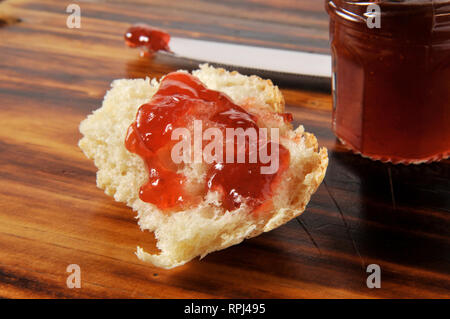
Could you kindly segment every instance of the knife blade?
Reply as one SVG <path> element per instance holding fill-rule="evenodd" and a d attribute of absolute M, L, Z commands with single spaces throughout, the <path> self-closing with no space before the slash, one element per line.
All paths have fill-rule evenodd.
<path fill-rule="evenodd" d="M 329 90 L 331 74 L 331 55 L 289 50 L 254 46 L 248 45 L 178 37 L 171 37 L 170 42 L 170 48 L 171 52 L 160 51 L 160 53 L 170 55 L 177 58 L 181 58 L 193 61 L 204 62 L 230 67 L 234 69 L 247 71 L 246 73 L 252 72 L 256 74 L 285 79 L 299 79 L 308 80 L 320 86 L 325 86 Z"/>
<path fill-rule="evenodd" d="M 124 35 L 125 43 L 132 48 L 140 47 L 148 50 L 141 51 L 141 55 L 159 53 L 175 58 L 179 62 L 186 59 L 184 65 L 205 62 L 234 69 L 246 74 L 255 74 L 273 79 L 277 78 L 282 82 L 295 81 L 295 85 L 301 80 L 309 80 L 311 87 L 324 88 L 329 91 L 331 84 L 331 59 L 329 55 L 248 45 L 178 37 L 173 37 L 166 31 L 144 23 L 138 23 L 128 28 Z"/>

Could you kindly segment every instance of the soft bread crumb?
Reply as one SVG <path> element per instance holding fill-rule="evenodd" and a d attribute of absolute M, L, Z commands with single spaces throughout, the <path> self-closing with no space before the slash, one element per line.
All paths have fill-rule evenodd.
<path fill-rule="evenodd" d="M 149 101 L 158 88 L 159 82 L 153 79 L 115 80 L 112 84 L 104 99 L 102 107 L 96 110 L 80 123 L 80 131 L 84 136 L 79 142 L 80 147 L 88 158 L 93 159 L 97 169 L 97 185 L 117 201 L 125 203 L 137 212 L 138 223 L 141 229 L 154 232 L 160 254 L 149 254 L 138 246 L 137 253 L 138 258 L 163 268 L 172 268 L 183 264 L 198 256 L 201 258 L 211 252 L 237 244 L 248 238 L 253 237 L 280 226 L 303 212 L 311 196 L 323 180 L 328 162 L 327 152 L 325 148 L 319 150 L 315 136 L 304 132 L 302 125 L 294 131 L 290 124 L 286 124 L 281 117 L 272 112 L 284 112 L 284 100 L 280 91 L 270 80 L 264 80 L 256 76 L 245 76 L 238 73 L 214 68 L 205 64 L 193 72 L 208 88 L 224 92 L 237 104 L 258 115 L 259 119 L 258 125 L 265 127 L 280 127 L 281 143 L 289 150 L 291 159 L 289 168 L 283 173 L 282 180 L 274 197 L 272 210 L 256 214 L 250 213 L 250 209 L 244 205 L 231 212 L 225 211 L 216 192 L 209 192 L 201 203 L 187 210 L 169 214 L 165 214 L 152 204 L 141 201 L 138 195 L 140 186 L 146 182 L 148 175 L 143 160 L 138 156 L 127 151 L 124 144 L 126 130 L 134 120 L 139 107 Z M 189 165 L 182 171 L 194 187 L 204 182 L 206 171 L 204 165 Z"/>

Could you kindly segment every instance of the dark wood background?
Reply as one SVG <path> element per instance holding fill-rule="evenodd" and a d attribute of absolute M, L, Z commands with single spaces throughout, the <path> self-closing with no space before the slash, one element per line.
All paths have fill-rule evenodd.
<path fill-rule="evenodd" d="M 174 35 L 212 39 L 324 53 L 328 52 L 328 19 L 321 0 L 226 0 L 218 1 L 196 0 L 168 1 L 164 0 L 104 1 L 9 0 L 0 2 L 0 297 L 52 298 L 79 297 L 169 298 L 248 297 L 261 298 L 371 298 L 450 297 L 450 161 L 418 166 L 392 166 L 370 161 L 345 151 L 336 140 L 330 128 L 331 98 L 328 92 L 313 91 L 304 83 L 281 87 L 287 103 L 287 109 L 294 114 L 296 124 L 301 123 L 318 137 L 319 143 L 329 149 L 330 163 L 326 177 L 303 215 L 276 230 L 173 270 L 162 270 L 140 262 L 134 255 L 136 245 L 151 247 L 154 242 L 152 236 L 139 230 L 131 210 L 108 197 L 95 186 L 95 168 L 77 147 L 79 122 L 100 105 L 104 94 L 113 78 L 159 76 L 181 67 L 180 63 L 159 57 L 153 60 L 138 58 L 138 52 L 124 47 L 122 35 L 127 26 L 136 22 L 146 22 L 166 29 Z M 82 16 L 81 29 L 67 29 L 65 7 L 70 3 L 79 3 Z M 66 267 L 73 263 L 80 265 L 82 273 L 82 289 L 66 288 Z M 381 265 L 381 289 L 367 289 L 366 284 L 366 266 L 373 263 Z"/>

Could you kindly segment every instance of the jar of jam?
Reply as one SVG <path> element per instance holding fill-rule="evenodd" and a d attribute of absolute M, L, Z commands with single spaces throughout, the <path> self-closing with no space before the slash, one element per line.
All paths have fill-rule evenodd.
<path fill-rule="evenodd" d="M 326 8 L 330 16 L 330 36 L 333 65 L 333 130 L 341 142 L 353 151 L 369 158 L 388 162 L 409 164 L 436 161 L 450 156 L 450 0 L 411 0 L 397 1 L 369 0 L 362 1 L 326 0 Z"/>

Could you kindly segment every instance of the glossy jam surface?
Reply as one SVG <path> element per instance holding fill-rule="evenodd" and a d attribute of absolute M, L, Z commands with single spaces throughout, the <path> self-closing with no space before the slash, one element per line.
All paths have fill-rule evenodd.
<path fill-rule="evenodd" d="M 131 27 L 125 32 L 124 37 L 126 44 L 130 47 L 134 48 L 139 47 L 143 47 L 147 48 L 149 52 L 156 52 L 161 50 L 170 52 L 169 43 L 170 39 L 170 35 L 166 32 L 162 30 L 149 26 L 145 24 L 136 24 Z"/>
<path fill-rule="evenodd" d="M 417 163 L 442 159 L 450 155 L 450 28 L 450 1 L 441 1 L 433 4 L 429 1 L 401 2 L 386 2 L 378 3 L 381 9 L 381 28 L 368 28 L 365 18 L 367 7 L 372 1 L 355 1 L 333 0 L 327 2 L 327 8 L 330 15 L 330 36 L 333 60 L 334 92 L 333 128 L 338 138 L 354 151 L 370 158 L 397 163 Z"/>
<path fill-rule="evenodd" d="M 197 78 L 189 74 L 181 72 L 169 73 L 162 81 L 159 88 L 150 101 L 139 108 L 136 119 L 128 129 L 125 144 L 129 151 L 138 154 L 145 161 L 149 174 L 149 181 L 140 188 L 140 198 L 144 201 L 154 204 L 161 209 L 170 210 L 186 208 L 197 202 L 210 190 L 217 191 L 221 196 L 223 205 L 228 211 L 240 207 L 243 201 L 253 209 L 268 204 L 279 179 L 280 174 L 289 166 L 289 152 L 280 144 L 275 145 L 273 141 L 269 140 L 265 143 L 258 143 L 258 147 L 267 148 L 269 155 L 274 146 L 279 146 L 279 168 L 274 174 L 261 174 L 260 168 L 268 165 L 261 163 L 259 156 L 256 163 L 249 163 L 249 143 L 245 143 L 244 147 L 237 145 L 237 138 L 234 139 L 234 161 L 216 161 L 209 164 L 206 177 L 206 184 L 203 189 L 193 194 L 186 187 L 186 178 L 177 172 L 184 164 L 175 164 L 171 157 L 171 149 L 180 140 L 171 138 L 173 130 L 177 128 L 186 128 L 192 133 L 194 120 L 201 120 L 203 133 L 207 128 L 219 128 L 225 137 L 226 128 L 258 128 L 256 117 L 232 102 L 230 98 L 221 92 L 207 89 Z M 240 152 L 244 152 L 247 160 L 243 163 L 238 163 L 237 157 Z M 223 155 L 227 152 L 223 142 Z M 289 119 L 289 115 L 282 116 Z"/>

